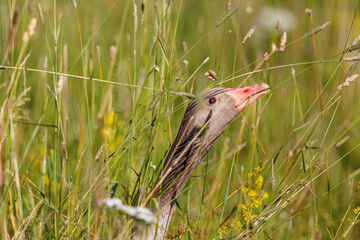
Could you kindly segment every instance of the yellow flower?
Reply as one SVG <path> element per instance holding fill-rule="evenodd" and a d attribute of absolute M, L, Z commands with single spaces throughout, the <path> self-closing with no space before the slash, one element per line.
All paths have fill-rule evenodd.
<path fill-rule="evenodd" d="M 264 166 L 259 166 L 254 168 L 254 172 L 258 172 L 262 171 L 263 167 Z"/>
<path fill-rule="evenodd" d="M 261 203 L 259 199 L 253 199 L 251 203 L 249 205 L 250 208 L 255 209 L 259 207 Z"/>
<path fill-rule="evenodd" d="M 268 198 L 269 197 L 268 193 L 265 192 L 261 190 L 261 189 L 263 185 L 263 178 L 260 174 L 262 167 L 259 166 L 254 168 L 254 173 L 248 173 L 248 178 L 249 176 L 250 183 L 248 187 L 243 187 L 241 188 L 243 192 L 247 195 L 249 199 L 247 204 L 242 204 L 241 207 L 242 215 L 246 221 L 247 220 L 256 217 L 257 215 L 249 213 L 254 209 L 255 209 L 259 208 L 262 203 L 263 200 Z"/>
<path fill-rule="evenodd" d="M 107 127 L 103 127 L 101 131 L 101 132 L 103 136 L 106 140 L 108 142 L 109 142 L 114 139 L 115 133 L 114 129 L 109 126 L 105 126 Z"/>
<path fill-rule="evenodd" d="M 223 237 L 223 236 L 228 234 L 229 230 L 227 226 L 223 226 L 218 230 L 219 238 L 222 239 Z"/>
<path fill-rule="evenodd" d="M 254 215 L 250 214 L 250 210 L 245 204 L 241 204 L 241 211 L 242 215 L 246 221 L 249 219 L 255 218 L 258 215 L 252 214 Z"/>
<path fill-rule="evenodd" d="M 355 215 L 359 214 L 360 210 L 360 206 L 358 206 L 354 209 L 353 210 L 353 211 Z"/>
<path fill-rule="evenodd" d="M 240 221 L 239 220 L 235 222 L 236 229 L 239 231 L 243 230 L 242 229 L 242 225 Z"/>
<path fill-rule="evenodd" d="M 265 192 L 264 193 L 262 197 L 262 201 L 264 199 L 266 199 L 270 196 L 267 195 L 269 194 Z"/>
<path fill-rule="evenodd" d="M 253 190 L 251 190 L 248 192 L 248 196 L 252 199 L 258 196 L 259 194 Z"/>
<path fill-rule="evenodd" d="M 254 188 L 257 189 L 261 189 L 261 188 L 263 184 L 263 177 L 261 176 L 259 176 L 256 180 L 254 184 Z"/>
<path fill-rule="evenodd" d="M 116 111 L 112 110 L 111 113 L 110 113 L 106 123 L 107 123 L 108 126 L 112 126 L 114 123 L 115 116 L 115 112 Z"/>
<path fill-rule="evenodd" d="M 101 132 L 106 141 L 109 142 L 113 140 L 115 136 L 115 128 L 113 127 L 114 123 L 115 116 L 115 112 L 116 111 L 112 110 L 105 122 L 105 126 L 101 129 Z"/>

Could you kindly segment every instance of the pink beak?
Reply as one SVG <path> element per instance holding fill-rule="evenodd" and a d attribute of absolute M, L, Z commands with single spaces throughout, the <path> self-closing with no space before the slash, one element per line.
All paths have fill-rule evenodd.
<path fill-rule="evenodd" d="M 267 84 L 263 83 L 255 85 L 246 87 L 237 88 L 233 88 L 226 91 L 226 93 L 233 97 L 235 100 L 235 106 L 238 110 L 240 112 L 247 108 L 249 106 L 262 96 L 270 92 L 270 88 Z"/>

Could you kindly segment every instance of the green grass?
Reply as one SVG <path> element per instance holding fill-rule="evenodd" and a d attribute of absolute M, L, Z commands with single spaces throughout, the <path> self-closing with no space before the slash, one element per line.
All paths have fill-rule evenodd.
<path fill-rule="evenodd" d="M 348 77 L 359 72 L 351 62 L 341 61 L 343 50 L 350 46 L 359 33 L 359 1 L 320 0 L 316 1 L 231 1 L 230 8 L 227 1 L 127 1 L 123 0 L 87 1 L 23 1 L 0 1 L 0 234 L 1 239 L 76 239 L 80 238 L 129 239 L 132 227 L 141 223 L 125 215 L 99 206 L 99 201 L 110 196 L 111 191 L 126 204 L 136 205 L 135 192 L 140 188 L 140 199 L 144 200 L 159 173 L 158 169 L 171 145 L 189 100 L 186 96 L 220 84 L 203 76 L 208 69 L 215 70 L 222 86 L 229 87 L 265 82 L 271 86 L 271 93 L 246 110 L 226 131 L 189 180 L 179 200 L 168 235 L 185 239 L 234 239 L 239 238 L 280 239 L 355 239 L 360 238 L 359 211 L 352 211 L 360 205 L 360 123 L 359 78 L 338 92 L 337 87 Z M 276 30 L 277 8 L 283 8 L 291 12 L 296 22 L 287 32 L 286 51 L 271 53 L 268 61 L 262 61 L 265 52 L 270 52 L 273 41 L 278 45 L 288 21 L 283 20 L 280 28 Z M 313 37 L 300 38 L 328 21 L 332 23 Z M 256 25 L 254 34 L 242 44 L 245 34 Z M 38 19 L 33 34 L 28 28 L 32 18 Z M 273 6 L 270 16 L 264 16 L 263 6 Z M 263 16 L 270 25 L 266 27 L 258 21 Z M 312 9 L 311 19 L 305 12 L 306 7 Z M 357 56 L 359 49 L 344 56 Z M 238 3 L 240 8 L 231 12 Z"/>

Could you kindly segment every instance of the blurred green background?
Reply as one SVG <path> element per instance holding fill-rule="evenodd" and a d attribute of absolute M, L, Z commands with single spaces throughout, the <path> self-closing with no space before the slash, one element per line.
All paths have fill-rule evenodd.
<path fill-rule="evenodd" d="M 360 32 L 359 1 L 322 0 L 314 1 L 171 1 L 84 0 L 78 1 L 52 1 L 11 0 L 0 2 L 1 25 L 0 30 L 0 229 L 2 239 L 41 239 L 78 238 L 123 239 L 130 238 L 132 226 L 142 224 L 125 215 L 99 206 L 100 200 L 113 194 L 128 205 L 137 205 L 134 192 L 139 188 L 141 198 L 150 192 L 158 171 L 176 133 L 189 99 L 179 93 L 196 93 L 220 84 L 203 76 L 210 69 L 216 72 L 222 86 L 233 87 L 264 82 L 271 86 L 271 95 L 263 98 L 247 110 L 228 128 L 200 167 L 194 172 L 178 202 L 168 238 L 195 239 L 235 239 L 239 238 L 282 239 L 331 239 L 338 238 L 355 239 L 360 237 L 359 217 L 360 207 L 359 181 L 360 167 L 360 117 L 359 78 L 339 90 L 345 79 L 358 73 L 357 61 L 342 61 L 343 57 L 358 56 L 357 45 Z M 285 30 L 287 37 L 285 52 L 270 52 L 273 42 L 278 47 Z M 312 37 L 311 32 L 329 21 L 329 25 Z M 244 37 L 254 26 L 254 34 L 243 43 Z M 262 63 L 264 52 L 271 53 L 269 60 Z M 343 50 L 353 45 L 355 50 L 344 55 Z M 312 9 L 311 17 L 304 9 Z M 232 15 L 226 13 L 238 8 Z M 251 198 L 250 189 L 256 196 Z M 310 37 L 301 39 L 306 33 Z"/>

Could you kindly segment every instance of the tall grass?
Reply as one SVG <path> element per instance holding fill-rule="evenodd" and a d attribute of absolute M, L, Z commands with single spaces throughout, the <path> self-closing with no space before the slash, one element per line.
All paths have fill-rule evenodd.
<path fill-rule="evenodd" d="M 169 238 L 202 239 L 276 238 L 315 239 L 359 238 L 360 187 L 360 127 L 359 79 L 355 79 L 358 52 L 359 16 L 359 1 L 227 1 L 130 1 L 126 0 L 86 1 L 0 1 L 0 57 L 0 239 L 75 239 L 79 238 L 120 239 L 130 238 L 133 227 L 143 223 L 124 214 L 101 207 L 100 199 L 116 196 L 129 205 L 139 206 L 149 193 L 175 136 L 190 95 L 214 86 L 234 87 L 263 82 L 270 84 L 271 94 L 248 109 L 229 127 L 189 180 L 178 202 L 169 232 Z M 214 70 L 219 81 L 211 81 L 203 75 L 210 69 Z M 287 34 L 287 42 L 280 43 L 285 30 Z M 288 10 L 289 19 L 279 9 Z M 254 32 L 244 39 L 252 27 Z M 332 23 L 321 28 L 328 20 Z"/>

